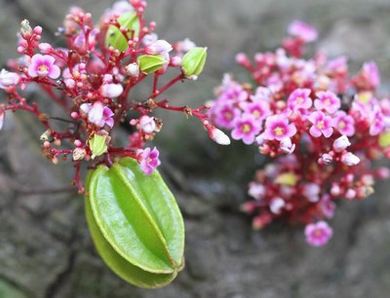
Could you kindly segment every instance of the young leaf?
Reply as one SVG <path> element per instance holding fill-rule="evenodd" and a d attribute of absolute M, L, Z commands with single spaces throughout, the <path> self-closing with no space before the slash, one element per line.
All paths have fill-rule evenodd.
<path fill-rule="evenodd" d="M 166 64 L 166 60 L 160 55 L 142 55 L 138 57 L 138 64 L 140 69 L 143 73 L 148 74 L 152 73 L 160 69 Z"/>
<path fill-rule="evenodd" d="M 88 196 L 87 202 L 90 206 L 91 211 L 89 215 L 87 209 L 87 217 L 95 244 L 99 253 L 112 270 L 130 283 L 144 287 L 161 286 L 170 282 L 183 267 L 184 239 L 184 226 L 182 217 L 174 198 L 157 171 L 150 176 L 145 175 L 139 168 L 137 162 L 129 158 L 125 158 L 116 163 L 110 168 L 102 165 L 90 173 L 87 185 Z M 120 262 L 128 265 L 118 266 Z M 138 274 L 140 270 L 144 274 Z"/>
<path fill-rule="evenodd" d="M 207 48 L 197 47 L 195 47 L 188 51 L 184 56 L 182 62 L 182 69 L 186 77 L 199 76 L 203 70 L 206 61 L 207 55 Z"/>

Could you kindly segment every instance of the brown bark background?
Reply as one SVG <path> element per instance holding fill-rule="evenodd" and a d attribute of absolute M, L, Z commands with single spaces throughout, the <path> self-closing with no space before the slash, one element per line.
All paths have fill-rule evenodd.
<path fill-rule="evenodd" d="M 364 202 L 345 204 L 339 207 L 335 218 L 331 223 L 335 230 L 334 238 L 328 246 L 316 250 L 305 245 L 301 229 L 275 225 L 263 232 L 251 232 L 249 219 L 238 212 L 238 205 L 245 200 L 245 187 L 256 167 L 261 165 L 261 161 L 249 148 L 238 145 L 222 149 L 209 141 L 199 124 L 180 115 L 169 115 L 169 121 L 157 141 L 163 154 L 162 171 L 176 194 L 185 217 L 187 233 L 186 248 L 186 268 L 172 285 L 160 290 L 144 290 L 131 287 L 113 275 L 95 253 L 84 220 L 83 199 L 68 192 L 52 193 L 44 190 L 69 188 L 71 166 L 67 164 L 53 166 L 40 155 L 39 139 L 42 129 L 28 115 L 18 114 L 7 118 L 5 130 L 0 134 L 0 298 L 49 298 L 194 297 L 268 298 L 291 297 L 324 298 L 336 297 L 387 298 L 390 292 L 390 207 L 387 183 L 378 184 L 376 193 Z M 209 57 L 206 71 L 197 82 L 188 82 L 173 89 L 170 95 L 195 106 L 212 97 L 213 87 L 218 84 L 224 72 L 238 70 L 234 63 L 234 54 L 240 50 L 252 54 L 258 50 L 273 49 L 283 36 L 288 23 L 297 17 L 313 23 L 321 32 L 320 45 L 331 55 L 346 53 L 351 57 L 352 69 L 356 69 L 366 59 L 376 59 L 383 75 L 383 91 L 388 91 L 390 76 L 390 2 L 386 0 L 208 0 L 149 0 L 148 17 L 157 21 L 160 37 L 169 40 L 183 39 L 188 36 L 198 44 L 209 46 Z M 63 17 L 71 4 L 82 6 L 98 16 L 113 1 L 89 0 L 0 0 L 0 64 L 15 55 L 16 32 L 22 19 L 27 18 L 35 25 L 43 25 L 46 40 L 58 42 L 53 33 L 62 22 Z M 34 89 L 31 96 L 39 96 Z"/>

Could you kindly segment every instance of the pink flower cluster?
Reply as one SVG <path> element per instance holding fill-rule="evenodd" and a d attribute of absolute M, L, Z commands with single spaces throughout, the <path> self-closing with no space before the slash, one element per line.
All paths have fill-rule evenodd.
<path fill-rule="evenodd" d="M 7 69 L 0 70 L 0 88 L 5 94 L 5 102 L 0 104 L 0 130 L 8 113 L 20 110 L 29 112 L 36 116 L 43 126 L 42 143 L 42 151 L 47 158 L 56 163 L 61 159 L 71 159 L 75 168 L 74 183 L 82 193 L 83 187 L 80 177 L 80 170 L 82 163 L 92 167 L 102 163 L 109 165 L 118 158 L 127 156 L 136 159 L 145 173 L 149 175 L 160 165 L 158 148 L 147 147 L 146 143 L 152 140 L 162 127 L 163 122 L 152 114 L 157 108 L 183 113 L 187 116 L 193 116 L 199 120 L 213 140 L 221 144 L 229 144 L 229 138 L 207 121 L 207 106 L 194 107 L 170 105 L 168 98 L 164 97 L 164 92 L 176 84 L 195 77 L 188 76 L 182 63 L 186 53 L 195 48 L 195 44 L 188 39 L 171 44 L 167 41 L 159 38 L 155 31 L 156 24 L 145 20 L 144 15 L 147 4 L 144 0 L 123 0 L 116 3 L 104 13 L 98 24 L 94 25 L 91 14 L 78 7 L 72 7 L 59 31 L 66 40 L 67 47 L 58 47 L 42 41 L 42 27 L 31 28 L 27 20 L 22 21 L 17 50 L 21 57 L 9 61 Z M 66 116 L 62 118 L 44 114 L 46 104 L 31 101 L 26 90 L 29 85 L 37 85 L 47 96 L 47 100 L 51 100 L 62 107 Z M 115 146 L 112 130 L 126 122 L 133 127 L 126 146 Z M 131 99 L 130 93 L 148 77 L 152 77 L 152 84 L 149 96 L 141 101 Z M 55 130 L 53 123 L 57 121 L 63 122 L 63 131 Z M 164 79 L 165 73 L 173 79 Z M 188 63 L 200 63 L 196 59 Z"/>
<path fill-rule="evenodd" d="M 209 116 L 212 122 L 221 128 L 230 130 L 233 139 L 242 140 L 245 144 L 258 146 L 260 153 L 274 159 L 264 169 L 258 170 L 254 181 L 249 184 L 249 195 L 252 199 L 242 206 L 243 210 L 253 215 L 253 228 L 261 228 L 278 219 L 306 224 L 305 233 L 307 242 L 315 247 L 326 244 L 332 236 L 332 230 L 324 220 L 332 218 L 335 210 L 335 202 L 340 199 L 361 200 L 372 194 L 375 180 L 389 177 L 389 170 L 382 167 L 374 169 L 371 162 L 382 157 L 390 158 L 390 100 L 386 98 L 378 99 L 377 88 L 380 83 L 379 70 L 374 62 L 365 63 L 356 75 L 349 75 L 346 57 L 327 58 L 323 52 L 317 52 L 314 57 L 307 59 L 302 57 L 306 44 L 315 40 L 318 34 L 315 28 L 301 21 L 294 21 L 288 29 L 289 36 L 283 41 L 283 46 L 274 52 L 256 53 L 253 62 L 243 53 L 238 54 L 235 60 L 249 72 L 257 85 L 240 84 L 229 75 L 225 75 L 222 84 L 216 91 L 217 98 L 212 101 Z"/>

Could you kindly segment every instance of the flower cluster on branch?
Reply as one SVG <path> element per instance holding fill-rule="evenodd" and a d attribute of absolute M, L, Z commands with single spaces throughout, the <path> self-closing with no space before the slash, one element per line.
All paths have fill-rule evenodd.
<path fill-rule="evenodd" d="M 346 56 L 330 59 L 320 50 L 311 58 L 304 58 L 305 46 L 317 39 L 318 34 L 315 28 L 301 21 L 295 21 L 288 28 L 289 36 L 284 39 L 280 48 L 273 52 L 256 53 L 252 61 L 243 52 L 236 55 L 236 61 L 249 72 L 255 84 L 237 82 L 229 75 L 225 75 L 222 85 L 216 89 L 216 99 L 212 101 L 209 116 L 212 122 L 219 127 L 230 131 L 233 139 L 242 140 L 245 144 L 258 146 L 260 153 L 272 159 L 264 168 L 257 171 L 255 178 L 249 185 L 249 196 L 253 199 L 243 204 L 242 209 L 253 216 L 253 227 L 259 229 L 278 219 L 306 225 L 305 234 L 307 242 L 314 246 L 321 246 L 327 243 L 332 235 L 332 230 L 325 220 L 333 217 L 337 199 L 362 200 L 374 192 L 373 187 L 375 180 L 389 177 L 389 171 L 386 167 L 373 168 L 373 161 L 383 157 L 390 158 L 390 100 L 386 98 L 379 99 L 377 90 L 380 84 L 380 77 L 377 65 L 373 62 L 366 62 L 357 74 L 350 75 Z"/>
<path fill-rule="evenodd" d="M 140 0 L 118 1 L 105 12 L 96 26 L 93 22 L 91 14 L 78 7 L 72 7 L 59 31 L 66 39 L 66 47 L 56 47 L 52 44 L 42 41 L 42 27 L 31 28 L 27 20 L 22 22 L 18 38 L 17 51 L 21 57 L 9 61 L 7 68 L 0 71 L 0 87 L 5 93 L 5 102 L 0 104 L 0 129 L 4 124 L 5 114 L 21 110 L 33 113 L 45 129 L 41 137 L 43 154 L 55 164 L 61 159 L 73 160 L 75 170 L 74 183 L 82 193 L 83 187 L 80 177 L 80 167 L 85 160 L 91 168 L 103 162 L 110 166 L 114 159 L 121 157 L 130 157 L 136 159 L 145 173 L 150 174 L 160 163 L 158 149 L 147 147 L 147 143 L 161 130 L 163 122 L 152 114 L 158 109 L 180 112 L 198 119 L 207 131 L 210 137 L 218 143 L 225 144 L 229 143 L 229 138 L 207 121 L 207 106 L 192 108 L 186 105 L 180 106 L 171 105 L 168 98 L 164 98 L 164 92 L 176 84 L 185 80 L 196 80 L 202 71 L 207 55 L 206 48 L 198 47 L 188 39 L 173 43 L 159 38 L 155 31 L 156 23 L 147 23 L 144 17 L 147 1 Z M 69 128 L 59 132 L 53 126 L 53 121 L 59 121 L 58 117 L 44 113 L 45 104 L 39 104 L 28 97 L 28 89 L 31 84 L 38 86 L 47 94 L 50 99 L 63 108 L 66 116 L 62 121 L 69 123 Z M 112 135 L 114 129 L 126 121 L 134 128 L 128 138 L 128 145 L 124 147 L 114 146 Z M 152 84 L 149 96 L 143 100 L 134 100 L 130 94 L 146 77 L 152 77 Z"/>

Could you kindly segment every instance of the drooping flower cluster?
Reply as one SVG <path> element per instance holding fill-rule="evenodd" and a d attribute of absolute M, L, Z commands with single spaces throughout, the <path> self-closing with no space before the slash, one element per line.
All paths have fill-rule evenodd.
<path fill-rule="evenodd" d="M 305 234 L 307 242 L 315 247 L 326 244 L 332 236 L 332 230 L 324 220 L 333 218 L 336 201 L 340 199 L 361 200 L 372 194 L 375 180 L 389 177 L 389 170 L 382 167 L 374 169 L 371 162 L 382 157 L 390 158 L 390 99 L 378 99 L 377 89 L 380 83 L 378 68 L 374 62 L 367 62 L 356 75 L 351 76 L 348 71 L 347 58 L 343 56 L 329 59 L 321 52 L 308 59 L 303 58 L 306 43 L 316 40 L 318 34 L 315 28 L 301 21 L 295 21 L 288 28 L 289 36 L 283 40 L 283 45 L 274 52 L 257 53 L 252 61 L 243 53 L 237 54 L 236 61 L 249 72 L 255 82 L 255 87 L 247 83 L 241 85 L 229 75 L 225 75 L 222 85 L 216 89 L 216 99 L 212 101 L 209 115 L 212 122 L 221 128 L 230 130 L 233 139 L 242 140 L 245 144 L 258 146 L 260 153 L 274 159 L 264 168 L 257 171 L 255 179 L 249 185 L 249 196 L 253 199 L 242 206 L 244 211 L 253 215 L 253 228 L 261 228 L 278 219 L 306 224 Z"/>
<path fill-rule="evenodd" d="M 73 183 L 83 192 L 83 187 L 80 177 L 80 168 L 83 162 L 88 162 L 90 167 L 103 163 L 110 165 L 116 158 L 126 156 L 136 159 L 145 173 L 150 175 L 160 163 L 158 149 L 146 147 L 146 143 L 154 138 L 162 127 L 163 121 L 153 116 L 153 112 L 158 109 L 181 112 L 199 119 L 211 138 L 218 143 L 225 144 L 229 143 L 229 138 L 207 121 L 207 109 L 204 105 L 194 109 L 187 106 L 174 106 L 170 104 L 168 98 L 164 98 L 164 92 L 177 83 L 187 79 L 194 80 L 202 71 L 206 58 L 206 48 L 198 47 L 188 39 L 171 44 L 156 35 L 154 22 L 147 23 L 144 17 L 147 1 L 140 0 L 118 1 L 101 16 L 100 23 L 94 26 L 91 15 L 78 7 L 72 7 L 58 33 L 65 36 L 67 48 L 56 47 L 49 43 L 41 42 L 42 28 L 38 26 L 31 28 L 27 20 L 22 21 L 17 50 L 21 57 L 8 61 L 8 68 L 0 70 L 0 87 L 5 95 L 5 102 L 0 104 L 0 129 L 7 113 L 22 110 L 33 113 L 45 128 L 41 137 L 43 154 L 55 164 L 60 158 L 73 160 L 76 171 Z M 29 85 L 37 85 L 52 100 L 63 107 L 65 114 L 63 118 L 45 114 L 45 103 L 37 103 L 28 98 L 27 89 Z M 127 121 L 133 128 L 126 147 L 115 147 L 112 135 L 113 129 Z M 130 97 L 130 92 L 148 77 L 152 77 L 152 85 L 150 95 L 143 100 L 137 101 Z M 62 132 L 54 129 L 53 122 L 58 120 L 68 124 Z M 164 79 L 165 74 L 170 73 L 168 77 L 177 72 L 173 79 Z"/>

